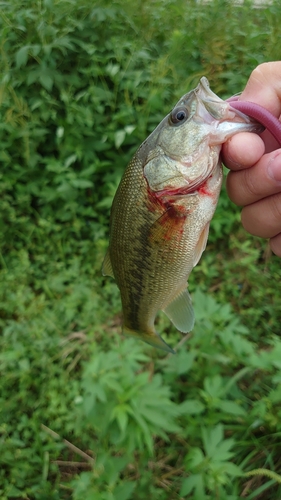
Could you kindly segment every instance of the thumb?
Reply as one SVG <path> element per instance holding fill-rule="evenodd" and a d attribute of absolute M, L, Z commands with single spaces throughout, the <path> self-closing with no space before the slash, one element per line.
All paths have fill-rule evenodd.
<path fill-rule="evenodd" d="M 264 63 L 255 68 L 251 74 L 246 86 L 240 97 L 241 100 L 245 100 L 257 103 L 264 107 L 274 115 L 279 118 L 281 114 L 281 61 L 273 62 Z"/>

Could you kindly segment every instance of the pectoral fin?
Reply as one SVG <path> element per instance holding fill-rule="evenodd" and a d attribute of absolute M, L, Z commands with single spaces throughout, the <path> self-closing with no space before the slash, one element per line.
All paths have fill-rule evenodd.
<path fill-rule="evenodd" d="M 133 337 L 141 340 L 151 345 L 152 346 L 171 353 L 175 354 L 175 352 L 161 337 L 158 333 L 154 331 L 150 332 L 140 332 L 132 330 L 123 325 L 122 331 L 124 335 Z"/>
<path fill-rule="evenodd" d="M 200 236 L 196 246 L 194 254 L 193 267 L 195 267 L 199 261 L 206 247 L 208 238 L 209 230 L 209 223 L 207 223 Z"/>
<path fill-rule="evenodd" d="M 102 267 L 102 272 L 103 276 L 110 276 L 114 278 L 114 275 L 110 258 L 109 251 L 108 249 L 104 259 Z"/>
<path fill-rule="evenodd" d="M 191 298 L 187 289 L 180 293 L 177 297 L 164 308 L 164 312 L 172 322 L 176 328 L 180 331 L 184 333 L 190 332 L 193 328 L 195 319 Z"/>

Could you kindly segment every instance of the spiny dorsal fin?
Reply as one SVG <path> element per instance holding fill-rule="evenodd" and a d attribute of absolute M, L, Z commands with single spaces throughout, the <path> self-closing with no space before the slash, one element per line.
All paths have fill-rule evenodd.
<path fill-rule="evenodd" d="M 177 297 L 164 308 L 164 312 L 172 322 L 176 328 L 180 331 L 184 333 L 190 332 L 193 328 L 195 319 L 191 298 L 187 289 L 180 293 Z"/>
<path fill-rule="evenodd" d="M 108 249 L 104 259 L 102 267 L 102 272 L 103 276 L 110 276 L 114 278 L 114 275 L 110 258 L 109 251 Z"/>

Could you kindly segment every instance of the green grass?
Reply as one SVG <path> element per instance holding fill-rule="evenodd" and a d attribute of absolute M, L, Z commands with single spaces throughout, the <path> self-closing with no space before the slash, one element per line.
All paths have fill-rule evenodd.
<path fill-rule="evenodd" d="M 196 326 L 184 343 L 163 314 L 159 315 L 157 328 L 173 347 L 180 343 L 176 356 L 165 355 L 145 345 L 121 337 L 120 295 L 112 279 L 101 277 L 101 267 L 107 245 L 109 213 L 113 195 L 126 165 L 135 150 L 183 93 L 194 87 L 202 75 L 208 76 L 213 90 L 224 98 L 241 91 L 252 69 L 261 62 L 280 58 L 280 2 L 255 10 L 249 1 L 238 7 L 229 2 L 216 0 L 202 7 L 197 1 L 170 0 L 109 2 L 63 0 L 27 1 L 0 2 L 1 135 L 0 209 L 0 346 L 0 499 L 72 500 L 173 500 L 185 498 L 197 500 L 280 499 L 281 385 L 280 294 L 281 260 L 269 253 L 267 243 L 247 235 L 240 226 L 239 211 L 228 199 L 224 189 L 212 225 L 208 247 L 189 282 L 196 310 Z"/>

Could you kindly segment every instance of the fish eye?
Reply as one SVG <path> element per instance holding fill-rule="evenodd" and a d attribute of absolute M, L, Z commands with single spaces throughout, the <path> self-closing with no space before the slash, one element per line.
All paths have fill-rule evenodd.
<path fill-rule="evenodd" d="M 183 123 L 189 116 L 188 110 L 184 107 L 177 107 L 179 108 L 175 108 L 171 113 L 170 118 L 172 123 L 177 125 Z"/>

